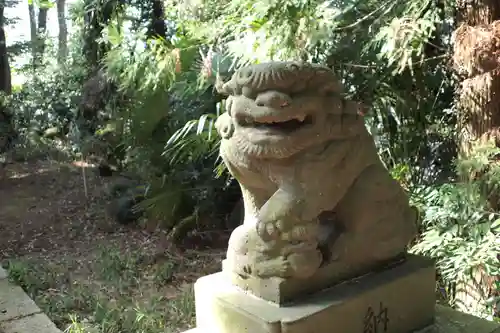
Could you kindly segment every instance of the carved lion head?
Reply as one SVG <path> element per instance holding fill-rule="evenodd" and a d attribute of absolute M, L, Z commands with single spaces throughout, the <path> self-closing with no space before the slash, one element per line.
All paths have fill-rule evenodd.
<path fill-rule="evenodd" d="M 296 62 L 274 62 L 248 66 L 238 70 L 228 82 L 218 85 L 219 92 L 228 95 L 226 102 L 227 112 L 218 118 L 217 127 L 223 139 L 228 140 L 242 153 L 260 158 L 287 158 L 307 148 L 330 140 L 335 137 L 347 136 L 354 124 L 359 127 L 357 104 L 343 99 L 341 85 L 331 70 L 318 65 Z M 347 120 L 351 125 L 343 125 Z"/>

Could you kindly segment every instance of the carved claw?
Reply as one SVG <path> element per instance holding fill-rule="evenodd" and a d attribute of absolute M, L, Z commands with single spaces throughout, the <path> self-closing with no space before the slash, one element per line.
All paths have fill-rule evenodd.
<path fill-rule="evenodd" d="M 247 279 L 252 275 L 253 271 L 251 265 L 247 263 L 245 264 L 232 261 L 231 264 L 232 268 L 231 269 L 232 272 L 237 275 L 241 278 L 243 279 Z M 242 258 L 239 258 L 245 260 L 246 256 Z"/>
<path fill-rule="evenodd" d="M 243 270 L 246 274 L 250 275 L 252 274 L 252 270 L 250 265 L 245 265 L 243 266 Z"/>
<path fill-rule="evenodd" d="M 278 267 L 278 272 L 279 276 L 283 277 L 287 277 L 291 275 L 292 271 L 292 267 L 290 261 L 288 260 L 284 257 L 281 257 L 277 259 L 280 261 Z"/>
<path fill-rule="evenodd" d="M 283 256 L 281 256 L 274 259 L 264 262 L 259 263 L 257 274 L 259 276 L 262 278 L 273 277 L 280 277 L 285 278 L 289 277 L 293 275 L 293 268 L 289 260 Z"/>
<path fill-rule="evenodd" d="M 265 241 L 269 241 L 278 239 L 281 235 L 281 232 L 278 227 L 274 222 L 258 222 L 256 226 L 257 234 Z"/>

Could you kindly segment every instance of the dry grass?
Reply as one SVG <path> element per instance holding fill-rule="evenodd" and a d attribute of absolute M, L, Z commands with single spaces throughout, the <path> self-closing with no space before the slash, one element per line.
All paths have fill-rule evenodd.
<path fill-rule="evenodd" d="M 197 277 L 219 270 L 224 250 L 203 251 L 174 249 L 169 245 L 163 232 L 148 233 L 137 227 L 121 227 L 107 217 L 102 193 L 107 183 L 91 170 L 87 170 L 87 196 L 83 186 L 81 168 L 73 165 L 53 162 L 34 162 L 25 164 L 9 165 L 8 178 L 0 182 L 0 255 L 4 266 L 8 270 L 10 279 L 24 288 L 59 327 L 70 332 L 98 332 L 102 333 L 135 332 L 155 333 L 160 332 L 179 332 L 193 325 L 194 310 L 191 286 Z"/>

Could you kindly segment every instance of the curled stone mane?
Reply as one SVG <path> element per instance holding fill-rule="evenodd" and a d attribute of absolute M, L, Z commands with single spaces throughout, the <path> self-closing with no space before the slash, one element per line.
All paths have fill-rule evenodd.
<path fill-rule="evenodd" d="M 224 84 L 218 89 L 220 93 L 227 95 L 244 95 L 251 98 L 257 93 L 268 90 L 286 91 L 290 93 L 296 93 L 307 90 L 317 90 L 318 93 L 342 93 L 342 88 L 332 71 L 325 67 L 313 64 L 297 62 L 279 62 L 270 64 L 259 64 L 241 68 L 233 76 L 230 81 Z"/>
<path fill-rule="evenodd" d="M 215 127 L 220 136 L 224 139 L 228 139 L 231 138 L 234 132 L 234 125 L 228 113 L 224 113 L 218 117 L 215 123 Z"/>

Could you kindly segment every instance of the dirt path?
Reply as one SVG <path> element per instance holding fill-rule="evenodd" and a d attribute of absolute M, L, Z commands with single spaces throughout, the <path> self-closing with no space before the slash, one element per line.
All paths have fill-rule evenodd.
<path fill-rule="evenodd" d="M 218 270 L 224 253 L 223 249 L 203 252 L 171 250 L 163 232 L 147 233 L 138 227 L 122 227 L 106 215 L 106 203 L 103 195 L 110 180 L 99 177 L 93 169 L 85 169 L 87 194 L 83 181 L 82 168 L 76 165 L 51 162 L 31 162 L 31 163 L 8 165 L 8 178 L 0 181 L 0 258 L 11 273 L 11 277 L 27 290 L 43 310 L 64 330 L 69 325 L 92 325 L 105 333 L 118 329 L 122 331 L 147 329 L 148 332 L 163 332 L 167 320 L 170 325 L 189 326 L 193 319 L 192 296 L 184 294 L 198 276 Z M 141 326 L 134 315 L 137 304 L 142 304 L 145 312 L 150 312 L 157 320 L 145 320 Z M 106 308 L 106 315 L 96 313 L 98 307 Z"/>
<path fill-rule="evenodd" d="M 1 257 L 5 258 L 21 256 L 27 254 L 86 249 L 104 237 L 120 232 L 116 226 L 111 226 L 99 201 L 99 194 L 104 184 L 93 172 L 87 172 L 89 198 L 85 197 L 81 172 L 79 168 L 68 165 L 63 165 L 53 162 L 32 162 L 32 163 L 8 165 L 8 178 L 0 182 L 0 251 Z"/>

